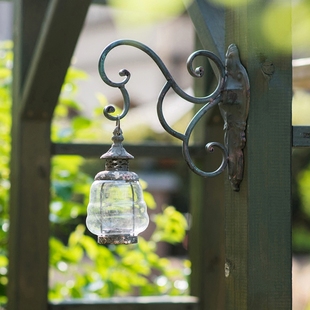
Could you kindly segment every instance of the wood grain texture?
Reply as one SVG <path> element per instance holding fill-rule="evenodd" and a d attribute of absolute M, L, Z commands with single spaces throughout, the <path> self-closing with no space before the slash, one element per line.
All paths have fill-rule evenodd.
<path fill-rule="evenodd" d="M 59 0 L 51 0 L 47 12 L 38 41 L 25 82 L 25 85 L 22 92 L 22 99 L 20 107 L 22 117 L 32 119 L 51 119 L 65 75 L 70 64 L 74 49 L 85 19 L 91 0 L 69 0 L 65 1 Z"/>
<path fill-rule="evenodd" d="M 261 26 L 254 28 L 253 21 L 259 22 L 259 18 L 263 12 L 266 5 L 266 1 L 258 1 L 254 4 L 227 11 L 226 18 L 226 44 L 235 43 L 239 47 L 241 59 L 249 74 L 251 89 L 250 108 L 247 129 L 247 143 L 245 151 L 245 166 L 244 180 L 241 184 L 241 191 L 237 193 L 231 191 L 227 184 L 226 193 L 226 263 L 227 271 L 226 286 L 226 309 L 251 310 L 265 309 L 276 310 L 291 309 L 292 300 L 291 295 L 291 149 L 292 143 L 291 136 L 292 62 L 290 53 L 283 54 L 266 41 L 260 32 Z M 263 73 L 262 67 L 267 61 L 272 63 L 275 69 L 273 75 L 267 76 Z M 286 33 L 291 27 L 290 20 L 284 20 L 281 29 Z"/>
<path fill-rule="evenodd" d="M 11 175 L 10 212 L 9 257 L 9 269 L 8 310 L 43 310 L 47 308 L 48 264 L 49 214 L 50 164 L 51 151 L 50 132 L 50 121 L 73 51 L 89 5 L 90 0 L 68 1 L 51 0 L 48 7 L 48 1 L 16 0 L 14 4 L 15 19 L 13 89 L 13 109 Z M 79 9 L 75 6 L 79 3 Z"/>
<path fill-rule="evenodd" d="M 22 123 L 19 112 L 20 106 L 20 95 L 22 91 L 27 73 L 47 7 L 48 1 L 15 0 L 14 5 L 14 53 L 13 86 L 12 129 L 11 179 L 10 206 L 9 259 L 8 310 L 32 309 L 37 310 L 46 308 L 47 298 L 48 238 L 48 222 L 49 156 L 48 152 L 49 146 L 49 127 L 44 124 L 36 124 Z M 36 135 L 40 132 L 45 135 L 45 139 L 37 139 Z M 39 154 L 33 154 L 39 149 Z"/>
<path fill-rule="evenodd" d="M 295 147 L 309 147 L 310 145 L 310 126 L 293 126 L 292 129 L 292 140 L 293 138 L 292 146 Z"/>
<path fill-rule="evenodd" d="M 48 310 L 99 310 L 103 309 L 108 310 L 155 310 L 159 309 L 166 310 L 196 310 L 200 309 L 197 298 L 190 296 L 171 297 L 167 296 L 156 296 L 152 297 L 120 297 L 108 298 L 91 302 L 87 301 L 80 300 L 65 302 L 54 303 L 50 303 Z"/>
<path fill-rule="evenodd" d="M 189 255 L 192 263 L 191 286 L 191 294 L 199 297 L 201 310 L 218 310 L 224 308 L 225 298 L 224 263 L 225 259 L 224 252 L 225 237 L 224 226 L 224 174 L 220 175 L 214 178 L 203 178 L 192 173 L 191 176 L 191 204 L 190 208 L 192 217 L 192 225 L 190 231 Z M 214 141 L 223 143 L 224 132 L 223 131 L 223 121 L 216 106 L 197 126 L 194 131 L 195 137 L 195 141 L 200 144 L 205 144 L 209 142 Z M 201 79 L 195 79 L 195 95 L 202 96 L 211 92 L 216 81 L 210 65 L 206 59 L 204 65 L 206 75 Z M 203 158 L 197 159 L 197 165 L 209 171 L 215 170 L 220 164 L 220 153 L 216 151 L 211 154 L 205 153 Z M 196 47 L 198 50 L 202 48 L 201 44 L 197 39 Z"/>
<path fill-rule="evenodd" d="M 132 144 L 128 144 L 124 143 L 125 149 L 136 158 L 150 157 L 155 158 L 166 158 L 183 159 L 182 152 L 182 146 L 178 145 L 165 144 L 161 143 L 154 143 Z M 111 144 L 92 144 L 64 143 L 53 143 L 51 147 L 51 151 L 52 155 L 78 155 L 89 158 L 92 157 L 99 158 L 101 154 L 105 153 L 111 146 Z M 190 153 L 193 158 L 202 157 L 205 155 L 204 145 L 193 145 L 189 147 Z"/>
<path fill-rule="evenodd" d="M 187 10 L 196 30 L 197 35 L 204 49 L 210 50 L 214 53 L 224 62 L 225 56 L 225 24 L 224 20 L 225 16 L 225 12 L 223 8 L 219 6 L 212 5 L 209 1 L 200 0 L 196 0 L 191 3 Z"/>

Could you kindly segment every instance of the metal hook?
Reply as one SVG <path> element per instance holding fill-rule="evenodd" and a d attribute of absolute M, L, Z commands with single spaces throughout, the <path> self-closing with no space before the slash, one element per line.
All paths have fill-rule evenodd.
<path fill-rule="evenodd" d="M 193 63 L 197 56 L 203 56 L 215 63 L 219 73 L 218 83 L 216 89 L 209 95 L 202 97 L 196 97 L 188 94 L 179 87 L 166 67 L 158 55 L 144 44 L 130 40 L 119 40 L 112 43 L 105 48 L 100 57 L 98 66 L 100 75 L 102 79 L 107 85 L 119 88 L 123 96 L 124 102 L 124 106 L 122 111 L 117 117 L 110 114 L 116 111 L 113 106 L 109 106 L 104 109 L 104 115 L 111 120 L 116 120 L 116 127 L 115 132 L 121 136 L 120 119 L 126 116 L 130 106 L 130 100 L 129 95 L 125 87 L 130 78 L 130 74 L 126 69 L 120 70 L 120 76 L 126 76 L 121 82 L 114 82 L 107 77 L 105 70 L 105 61 L 108 53 L 117 46 L 124 45 L 131 46 L 139 49 L 149 55 L 159 68 L 166 79 L 166 83 L 160 93 L 157 104 L 157 110 L 158 118 L 164 129 L 170 134 L 183 142 L 183 154 L 185 159 L 192 171 L 201 176 L 208 177 L 217 175 L 223 171 L 228 165 L 228 172 L 232 187 L 235 191 L 239 191 L 240 186 L 243 176 L 243 151 L 246 141 L 245 133 L 248 114 L 250 95 L 250 88 L 249 79 L 246 71 L 240 61 L 238 47 L 233 44 L 229 46 L 226 55 L 225 67 L 219 58 L 212 52 L 205 50 L 195 51 L 188 59 L 187 64 L 188 72 L 194 77 L 201 77 L 203 74 L 203 67 L 193 68 Z M 208 150 L 214 146 L 218 147 L 222 152 L 222 162 L 219 168 L 212 172 L 205 172 L 196 167 L 189 153 L 189 139 L 194 128 L 200 119 L 215 105 L 218 105 L 224 121 L 224 127 L 225 133 L 224 142 L 225 146 L 216 142 L 207 143 Z M 177 95 L 189 102 L 196 104 L 203 104 L 202 108 L 197 112 L 190 122 L 184 134 L 176 131 L 169 126 L 164 116 L 163 109 L 163 102 L 166 95 L 170 89 L 173 89 Z"/>

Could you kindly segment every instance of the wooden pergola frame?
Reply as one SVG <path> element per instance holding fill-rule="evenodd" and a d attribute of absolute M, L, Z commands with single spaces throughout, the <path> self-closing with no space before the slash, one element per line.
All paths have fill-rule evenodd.
<path fill-rule="evenodd" d="M 233 192 L 223 176 L 207 180 L 192 176 L 192 204 L 193 226 L 190 236 L 190 254 L 193 266 L 191 285 L 192 295 L 199 298 L 187 298 L 170 301 L 157 299 L 144 303 L 138 299 L 115 304 L 105 302 L 94 304 L 71 303 L 49 304 L 47 298 L 48 268 L 50 159 L 53 154 L 67 153 L 86 154 L 97 151 L 97 146 L 92 146 L 91 151 L 87 146 L 53 145 L 50 139 L 50 124 L 64 78 L 83 24 L 91 0 L 14 0 L 14 76 L 10 214 L 8 310 L 81 309 L 132 309 L 133 304 L 136 309 L 199 309 L 203 310 L 238 309 L 289 310 L 292 304 L 291 254 L 291 146 L 309 146 L 309 128 L 291 128 L 292 77 L 292 57 L 288 54 L 281 54 L 254 29 L 251 22 L 263 12 L 266 2 L 262 0 L 233 9 L 216 9 L 203 0 L 195 0 L 188 9 L 198 35 L 197 46 L 214 51 L 223 61 L 226 48 L 231 42 L 238 45 L 242 61 L 248 72 L 251 84 L 251 99 L 248 123 L 244 179 L 239 193 Z M 205 126 L 201 127 L 196 138 L 210 141 L 209 128 L 216 139 L 223 135 L 221 125 L 211 116 Z M 267 60 L 274 64 L 275 71 L 269 79 L 262 72 L 262 63 Z M 196 83 L 197 93 L 204 91 L 208 81 L 213 79 L 212 73 Z M 290 33 L 291 20 L 284 20 L 282 26 L 284 34 Z M 167 156 L 175 150 L 167 148 Z"/>

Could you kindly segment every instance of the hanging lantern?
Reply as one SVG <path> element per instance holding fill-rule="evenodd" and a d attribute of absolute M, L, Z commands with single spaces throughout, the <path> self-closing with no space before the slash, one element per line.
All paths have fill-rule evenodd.
<path fill-rule="evenodd" d="M 122 145 L 123 137 L 121 127 L 118 119 L 117 125 L 113 133 L 112 141 L 114 142 L 108 151 L 99 158 L 106 159 L 105 170 L 98 173 L 95 178 L 90 190 L 90 197 L 87 212 L 86 225 L 90 232 L 98 236 L 98 244 L 128 244 L 137 243 L 137 235 L 147 228 L 149 221 L 146 204 L 143 198 L 143 192 L 139 183 L 139 179 L 137 174 L 129 171 L 129 159 L 133 159 L 133 156 L 126 151 Z"/>

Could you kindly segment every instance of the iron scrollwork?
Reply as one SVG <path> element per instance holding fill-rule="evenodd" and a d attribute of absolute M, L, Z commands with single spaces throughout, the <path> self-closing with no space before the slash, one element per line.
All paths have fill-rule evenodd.
<path fill-rule="evenodd" d="M 183 91 L 177 84 L 163 62 L 155 52 L 145 45 L 139 42 L 131 40 L 118 40 L 108 45 L 103 51 L 100 57 L 98 67 L 100 76 L 105 83 L 112 87 L 119 88 L 122 94 L 124 102 L 122 111 L 117 117 L 110 114 L 116 111 L 113 106 L 109 105 L 104 110 L 104 115 L 110 120 L 118 121 L 126 116 L 130 107 L 130 98 L 126 87 L 131 75 L 128 70 L 123 69 L 118 73 L 125 78 L 120 82 L 115 82 L 109 79 L 105 70 L 105 61 L 108 54 L 112 49 L 122 45 L 131 46 L 139 49 L 151 57 L 160 69 L 166 80 L 166 82 L 161 91 L 158 97 L 157 108 L 158 119 L 165 130 L 170 134 L 183 142 L 182 146 L 183 156 L 191 170 L 202 177 L 212 177 L 222 173 L 228 165 L 229 176 L 232 186 L 235 191 L 239 191 L 239 185 L 242 179 L 243 171 L 243 149 L 245 145 L 245 133 L 246 121 L 248 113 L 249 97 L 249 82 L 247 74 L 239 59 L 238 48 L 233 44 L 229 46 L 226 56 L 226 62 L 224 66 L 219 58 L 212 52 L 205 50 L 200 50 L 195 52 L 190 55 L 187 61 L 187 68 L 190 75 L 194 77 L 202 77 L 204 73 L 203 67 L 193 68 L 193 62 L 196 57 L 201 56 L 207 57 L 214 63 L 218 70 L 218 83 L 214 91 L 209 95 L 202 97 L 198 97 L 192 96 Z M 215 146 L 221 150 L 222 158 L 221 164 L 215 171 L 207 172 L 200 169 L 196 166 L 191 158 L 189 151 L 189 140 L 193 130 L 200 119 L 212 108 L 218 104 L 224 120 L 225 140 L 224 138 L 225 146 L 217 142 L 209 142 L 205 147 L 207 151 L 212 152 Z M 200 109 L 194 116 L 185 130 L 184 134 L 176 131 L 167 124 L 163 112 L 163 103 L 165 96 L 170 89 L 171 89 L 182 98 L 189 102 L 203 105 Z"/>

